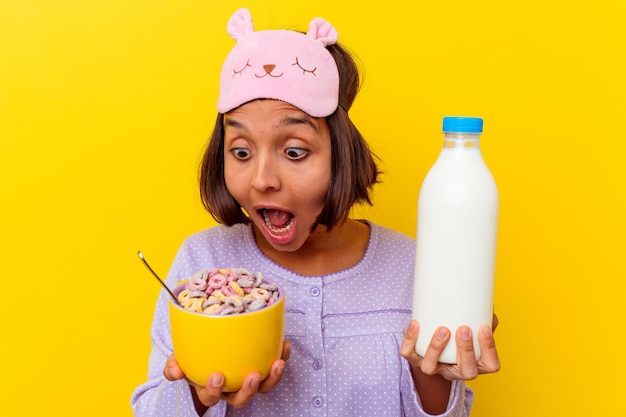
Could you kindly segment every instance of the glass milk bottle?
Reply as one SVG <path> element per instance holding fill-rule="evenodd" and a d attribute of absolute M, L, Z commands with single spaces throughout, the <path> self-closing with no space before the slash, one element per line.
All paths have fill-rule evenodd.
<path fill-rule="evenodd" d="M 484 120 L 479 118 L 457 117 L 444 117 L 443 122 L 444 142 L 440 155 L 425 177 L 419 192 L 413 303 L 413 317 L 421 324 L 416 349 L 417 353 L 423 356 L 438 326 L 446 326 L 452 333 L 450 340 L 440 358 L 440 363 L 457 363 L 456 355 L 455 332 L 461 325 L 468 325 L 472 330 L 476 360 L 481 356 L 477 337 L 480 326 L 492 324 L 495 258 L 499 204 L 498 191 L 493 177 L 483 159 L 479 144 Z"/>

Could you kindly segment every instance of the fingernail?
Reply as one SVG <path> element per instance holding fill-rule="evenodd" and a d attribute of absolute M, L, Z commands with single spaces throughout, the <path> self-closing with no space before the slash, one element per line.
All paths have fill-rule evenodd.
<path fill-rule="evenodd" d="M 256 389 L 257 389 L 260 383 L 260 380 L 257 378 L 253 378 L 250 383 L 251 388 Z"/>
<path fill-rule="evenodd" d="M 436 336 L 435 334 L 436 339 L 440 341 L 445 339 L 447 335 L 447 330 L 444 328 L 439 328 L 436 332 Z"/>
<path fill-rule="evenodd" d="M 471 333 L 469 328 L 465 327 L 464 326 L 461 330 L 461 336 L 463 340 L 470 340 L 471 338 Z"/>
<path fill-rule="evenodd" d="M 277 365 L 276 372 L 277 376 L 281 376 L 284 370 L 284 366 L 283 365 L 279 365 L 278 367 Z"/>
<path fill-rule="evenodd" d="M 487 326 L 483 326 L 482 328 L 482 332 L 483 334 L 486 338 L 490 338 L 492 334 L 491 329 Z"/>
<path fill-rule="evenodd" d="M 223 376 L 220 374 L 215 374 L 217 375 L 213 375 L 211 379 L 211 383 L 213 387 L 220 387 L 223 383 Z"/>

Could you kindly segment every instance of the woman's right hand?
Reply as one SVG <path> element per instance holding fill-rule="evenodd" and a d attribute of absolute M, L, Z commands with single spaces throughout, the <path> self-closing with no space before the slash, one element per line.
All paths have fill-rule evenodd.
<path fill-rule="evenodd" d="M 210 375 L 205 386 L 201 386 L 187 379 L 188 382 L 192 388 L 192 393 L 197 410 L 201 416 L 207 408 L 215 405 L 222 399 L 235 408 L 242 408 L 248 405 L 252 398 L 258 393 L 264 394 L 270 392 L 281 380 L 285 365 L 290 355 L 290 342 L 284 341 L 281 358 L 277 360 L 273 363 L 268 377 L 261 381 L 259 372 L 253 372 L 246 376 L 241 389 L 235 392 L 223 392 L 224 382 L 223 374 L 217 373 Z M 165 378 L 171 381 L 178 380 L 185 378 L 184 372 L 181 369 L 176 361 L 174 353 L 167 359 L 163 373 Z"/>

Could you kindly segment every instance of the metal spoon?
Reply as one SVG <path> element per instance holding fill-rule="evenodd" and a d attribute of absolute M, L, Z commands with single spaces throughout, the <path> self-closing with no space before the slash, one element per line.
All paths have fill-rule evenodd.
<path fill-rule="evenodd" d="M 163 280 L 157 275 L 144 258 L 144 257 L 141 251 L 138 251 L 138 255 L 145 265 L 159 282 L 167 291 L 177 305 L 179 303 L 177 298 L 173 293 L 167 286 Z"/>

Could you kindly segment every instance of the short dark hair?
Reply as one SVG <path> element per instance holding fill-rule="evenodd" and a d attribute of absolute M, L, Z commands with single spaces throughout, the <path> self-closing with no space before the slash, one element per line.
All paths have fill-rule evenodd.
<path fill-rule="evenodd" d="M 350 119 L 347 113 L 360 89 L 361 79 L 355 60 L 345 48 L 338 44 L 327 46 L 336 63 L 339 73 L 339 106 L 332 114 L 326 117 L 331 137 L 331 177 L 328 191 L 323 209 L 311 229 L 315 229 L 320 223 L 329 229 L 345 220 L 354 204 L 359 203 L 372 204 L 370 194 L 373 186 L 377 183 L 380 172 L 376 163 L 376 157 L 370 149 L 364 138 Z M 250 219 L 244 213 L 239 204 L 228 191 L 224 175 L 224 114 L 218 114 L 212 134 L 201 162 L 199 176 L 200 194 L 203 205 L 217 222 L 230 226 L 240 223 L 249 223 Z"/>

